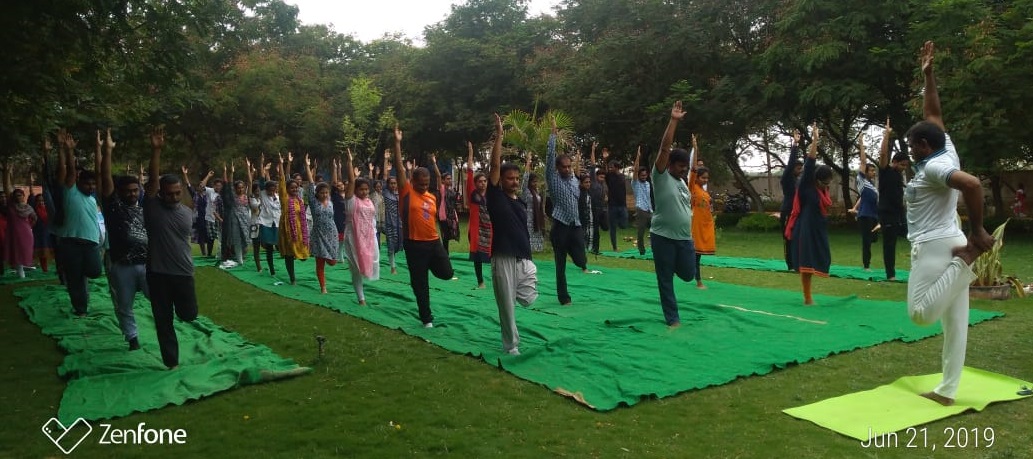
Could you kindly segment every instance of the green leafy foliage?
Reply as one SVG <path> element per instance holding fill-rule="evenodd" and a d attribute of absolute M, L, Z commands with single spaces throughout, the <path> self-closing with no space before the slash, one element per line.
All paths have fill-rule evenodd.
<path fill-rule="evenodd" d="M 747 214 L 736 223 L 736 227 L 741 230 L 750 231 L 758 231 L 762 232 L 777 231 L 780 229 L 780 222 L 778 218 L 764 212 L 756 212 Z"/>

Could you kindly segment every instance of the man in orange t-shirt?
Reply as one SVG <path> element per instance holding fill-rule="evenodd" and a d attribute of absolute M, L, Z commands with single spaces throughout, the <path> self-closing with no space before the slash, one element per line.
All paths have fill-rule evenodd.
<path fill-rule="evenodd" d="M 395 168 L 399 173 L 397 178 L 399 191 L 399 210 L 402 228 L 403 247 L 406 253 L 406 261 L 410 276 L 411 287 L 416 298 L 420 319 L 426 328 L 433 328 L 433 317 L 430 306 L 429 273 L 442 280 L 449 280 L 453 278 L 454 272 L 447 253 L 439 238 L 436 217 L 437 201 L 435 196 L 429 192 L 430 178 L 429 170 L 423 167 L 416 168 L 413 172 L 411 182 L 407 179 L 401 155 L 402 132 L 397 125 L 395 131 L 395 151 L 394 158 Z"/>

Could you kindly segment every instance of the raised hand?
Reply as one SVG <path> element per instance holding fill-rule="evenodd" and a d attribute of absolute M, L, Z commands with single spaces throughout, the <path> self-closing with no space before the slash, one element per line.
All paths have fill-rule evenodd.
<path fill-rule="evenodd" d="M 403 134 L 398 124 L 396 124 L 394 128 L 394 133 L 396 142 L 401 142 L 403 138 Z"/>
<path fill-rule="evenodd" d="M 794 130 L 792 134 L 793 144 L 794 145 L 799 145 L 800 140 L 801 138 L 801 134 L 799 130 L 795 129 Z"/>
<path fill-rule="evenodd" d="M 73 151 L 77 144 L 77 142 L 72 135 L 62 128 L 58 133 L 58 141 L 60 146 L 64 148 L 68 151 Z"/>
<path fill-rule="evenodd" d="M 304 157 L 304 163 L 306 167 L 307 168 L 311 167 L 311 161 L 308 153 L 306 153 Z"/>
<path fill-rule="evenodd" d="M 165 141 L 165 131 L 164 126 L 158 126 L 153 128 L 150 137 L 152 148 L 158 149 L 163 148 Z"/>
<path fill-rule="evenodd" d="M 816 121 L 812 125 L 811 131 L 812 143 L 817 143 L 820 137 L 820 130 Z"/>
<path fill-rule="evenodd" d="M 294 159 L 293 153 L 290 151 L 288 151 L 288 154 L 287 159 L 289 163 L 293 163 Z"/>
<path fill-rule="evenodd" d="M 181 167 L 181 171 L 183 175 L 188 177 L 189 175 L 189 171 L 186 165 L 182 165 Z"/>
<path fill-rule="evenodd" d="M 102 145 L 103 144 L 102 139 L 101 132 L 98 128 L 98 130 L 96 130 L 96 147 L 99 149 Z"/>
<path fill-rule="evenodd" d="M 605 163 L 607 161 L 610 155 L 609 151 L 608 149 L 604 149 L 602 152 L 602 157 Z"/>
<path fill-rule="evenodd" d="M 351 164 L 353 160 L 353 154 L 349 146 L 349 148 L 346 149 L 348 164 Z"/>
<path fill-rule="evenodd" d="M 437 162 L 435 153 L 431 153 L 429 156 L 429 159 L 432 164 L 436 166 Z"/>
<path fill-rule="evenodd" d="M 934 44 L 932 41 L 926 41 L 923 47 L 921 55 L 921 68 L 924 74 L 931 74 L 933 69 L 934 51 L 935 53 Z"/>
<path fill-rule="evenodd" d="M 694 133 L 691 135 L 692 147 L 694 151 L 698 151 L 698 138 L 697 134 Z"/>
<path fill-rule="evenodd" d="M 104 142 L 104 146 L 109 153 L 116 145 L 111 136 L 111 129 L 107 127 L 106 134 L 106 138 Z"/>
<path fill-rule="evenodd" d="M 671 118 L 676 120 L 680 120 L 684 117 L 686 112 L 682 108 L 682 103 L 680 100 L 675 102 L 672 108 L 671 113 Z"/>
<path fill-rule="evenodd" d="M 893 130 L 891 126 L 890 117 L 888 116 L 887 115 L 886 122 L 884 129 L 884 135 L 888 136 L 892 134 Z"/>
<path fill-rule="evenodd" d="M 282 154 L 283 153 L 277 152 L 278 157 L 281 164 L 284 162 L 284 158 Z"/>

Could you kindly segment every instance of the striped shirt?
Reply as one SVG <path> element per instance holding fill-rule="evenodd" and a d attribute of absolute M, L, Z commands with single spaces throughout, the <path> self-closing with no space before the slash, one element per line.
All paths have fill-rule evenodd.
<path fill-rule="evenodd" d="M 546 162 L 546 177 L 549 191 L 554 205 L 552 217 L 559 222 L 569 226 L 581 226 L 578 210 L 578 202 L 580 195 L 579 179 L 572 173 L 566 178 L 560 176 L 556 168 L 556 135 L 551 133 L 548 142 L 548 152 Z"/>
<path fill-rule="evenodd" d="M 653 212 L 650 195 L 651 189 L 651 183 L 648 181 L 644 181 L 636 179 L 632 182 L 632 187 L 635 199 L 635 204 L 637 209 L 649 212 Z"/>

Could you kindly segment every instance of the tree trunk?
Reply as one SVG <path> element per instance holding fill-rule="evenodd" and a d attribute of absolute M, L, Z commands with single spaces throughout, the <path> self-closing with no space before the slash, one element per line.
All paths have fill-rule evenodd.
<path fill-rule="evenodd" d="M 722 150 L 722 156 L 726 164 L 732 172 L 734 178 L 742 185 L 742 189 L 749 195 L 752 205 L 752 209 L 757 210 L 763 210 L 762 202 L 759 195 L 753 186 L 749 178 L 741 168 L 738 162 L 738 158 L 733 145 Z"/>
<path fill-rule="evenodd" d="M 992 196 L 992 202 L 994 206 L 994 217 L 1001 218 L 1005 217 L 1006 213 L 1002 194 L 1001 192 L 1002 182 L 1000 173 L 994 173 L 989 176 L 990 180 L 990 185 Z"/>

